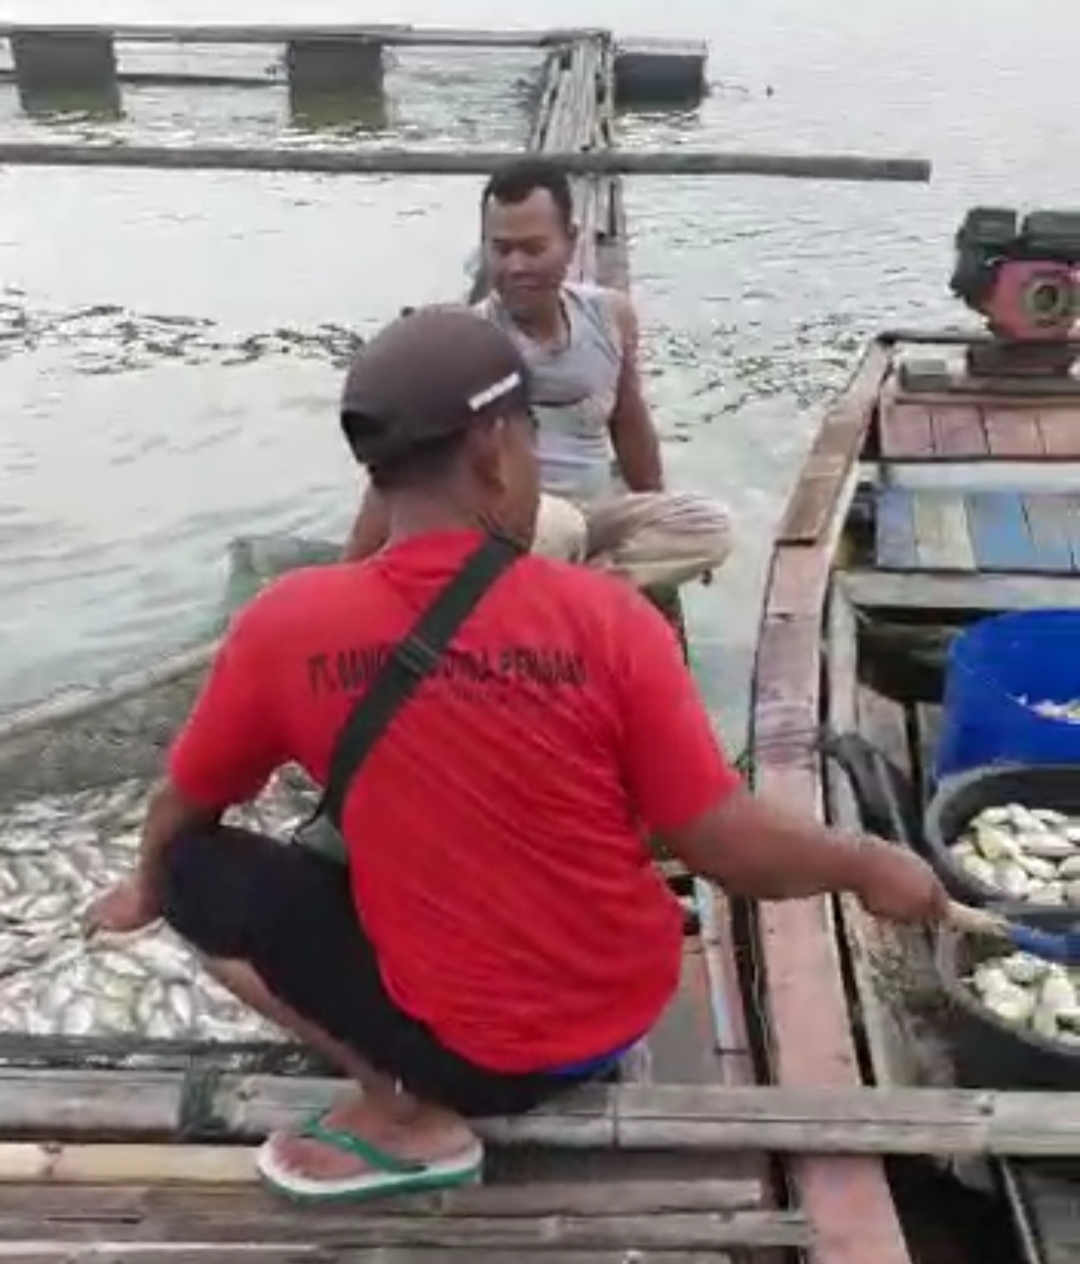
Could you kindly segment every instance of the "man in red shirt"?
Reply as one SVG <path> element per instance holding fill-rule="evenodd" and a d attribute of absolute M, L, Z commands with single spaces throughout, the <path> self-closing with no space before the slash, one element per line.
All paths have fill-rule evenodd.
<path fill-rule="evenodd" d="M 300 1129 L 270 1136 L 259 1154 L 260 1171 L 277 1189 L 311 1199 L 423 1188 L 476 1178 L 483 1158 L 467 1117 L 520 1112 L 607 1069 L 652 1027 L 673 994 L 681 963 L 681 909 L 652 864 L 644 839 L 654 833 L 693 870 L 741 896 L 780 900 L 847 890 L 880 917 L 933 922 L 947 907 L 943 889 L 922 860 L 895 846 L 838 835 L 754 798 L 725 761 L 673 633 L 647 600 L 619 579 L 527 553 L 539 500 L 534 424 L 527 407 L 525 364 L 504 332 L 465 308 L 427 308 L 393 322 L 359 353 L 345 384 L 342 419 L 349 442 L 387 502 L 392 530 L 385 549 L 363 562 L 295 571 L 265 589 L 234 621 L 151 802 L 137 869 L 90 910 L 91 928 L 131 932 L 163 916 L 238 997 L 341 1066 L 363 1089 Z M 340 801 L 348 865 L 219 823 L 226 808 L 256 796 L 276 767 L 294 760 L 325 786 L 339 735 L 389 655 L 467 562 L 495 540 L 513 541 L 505 568 L 459 627 L 447 651 L 390 721 Z"/>

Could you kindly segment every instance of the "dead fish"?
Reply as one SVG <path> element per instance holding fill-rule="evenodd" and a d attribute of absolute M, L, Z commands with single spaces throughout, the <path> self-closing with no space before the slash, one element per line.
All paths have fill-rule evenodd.
<path fill-rule="evenodd" d="M 0 1030 L 47 1036 L 93 1036 L 220 1041 L 285 1041 L 288 1036 L 243 1006 L 209 975 L 189 949 L 165 927 L 154 927 L 131 942 L 83 940 L 79 917 L 91 899 L 129 871 L 137 855 L 150 785 L 145 780 L 129 779 L 116 783 L 20 802 L 0 808 Z M 239 824 L 288 838 L 284 825 L 307 817 L 320 792 L 301 769 L 285 768 L 272 778 L 255 803 L 241 806 L 231 814 Z"/>
<path fill-rule="evenodd" d="M 1080 905 L 1080 820 L 1055 809 L 1009 803 L 989 806 L 969 821 L 950 847 L 955 862 L 981 884 L 997 889 L 1010 898 L 1048 906 Z"/>
<path fill-rule="evenodd" d="M 1080 970 L 1041 960 L 1024 953 L 1014 953 L 981 962 L 965 982 L 987 1010 L 1007 1025 L 1029 1030 L 1046 1039 L 1072 1046 L 1080 1042 Z"/>

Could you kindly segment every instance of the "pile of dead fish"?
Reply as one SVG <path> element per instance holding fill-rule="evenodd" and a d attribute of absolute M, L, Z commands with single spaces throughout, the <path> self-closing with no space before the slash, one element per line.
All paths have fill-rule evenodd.
<path fill-rule="evenodd" d="M 80 921 L 88 902 L 129 871 L 136 854 L 148 788 L 142 781 L 127 781 L 111 787 L 27 802 L 0 814 L 0 1031 L 45 1036 L 88 1036 L 236 1042 L 283 1040 L 285 1035 L 239 1004 L 202 969 L 198 961 L 167 928 L 156 926 L 126 941 L 85 941 Z M 303 812 L 286 776 L 276 778 L 256 803 L 231 816 L 232 821 L 285 839 Z"/>
<path fill-rule="evenodd" d="M 1029 1031 L 1047 1040 L 1080 1050 L 1080 971 L 1018 952 L 981 962 L 965 982 L 984 1007 L 1010 1027 Z"/>
<path fill-rule="evenodd" d="M 1016 803 L 988 807 L 969 821 L 963 832 L 951 845 L 951 854 L 956 863 L 973 878 L 987 886 L 998 889 L 1006 898 L 1050 906 L 1080 906 L 1080 819 L 1052 809 L 1032 808 Z"/>

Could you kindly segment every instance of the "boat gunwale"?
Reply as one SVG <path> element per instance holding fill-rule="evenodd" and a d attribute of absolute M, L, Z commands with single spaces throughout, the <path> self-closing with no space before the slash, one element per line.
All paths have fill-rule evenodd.
<path fill-rule="evenodd" d="M 759 629 L 751 698 L 750 743 L 756 789 L 794 808 L 822 818 L 824 790 L 818 751 L 821 695 L 820 635 L 835 553 L 859 477 L 859 456 L 875 420 L 880 392 L 894 364 L 895 337 L 886 333 L 868 342 L 847 384 L 824 414 L 775 538 Z M 774 1082 L 782 1085 L 863 1084 L 852 1026 L 851 1004 L 842 973 L 834 908 L 823 898 L 759 905 L 754 910 Z M 821 1234 L 811 1258 L 818 1264 L 910 1264 L 911 1258 L 883 1162 L 872 1159 L 833 1159 L 809 1155 L 791 1164 L 799 1204 Z M 806 990 L 805 979 L 816 963 L 815 988 Z"/>

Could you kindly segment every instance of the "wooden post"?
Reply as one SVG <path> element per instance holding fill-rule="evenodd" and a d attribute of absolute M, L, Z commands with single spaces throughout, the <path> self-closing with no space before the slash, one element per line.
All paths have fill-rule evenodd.
<path fill-rule="evenodd" d="M 108 31 L 71 29 L 63 32 L 25 28 L 11 34 L 10 43 L 21 107 L 28 113 L 42 113 L 76 109 L 96 114 L 114 115 L 119 112 L 120 102 L 114 41 Z"/>
<path fill-rule="evenodd" d="M 707 93 L 707 44 L 700 42 L 655 40 L 619 41 L 615 53 L 615 88 L 617 104 L 627 107 L 642 106 L 649 107 L 698 105 Z"/>
<path fill-rule="evenodd" d="M 286 50 L 286 63 L 291 97 L 295 99 L 330 94 L 372 98 L 382 96 L 384 82 L 383 45 L 372 40 L 360 39 L 307 37 L 290 40 Z"/>

